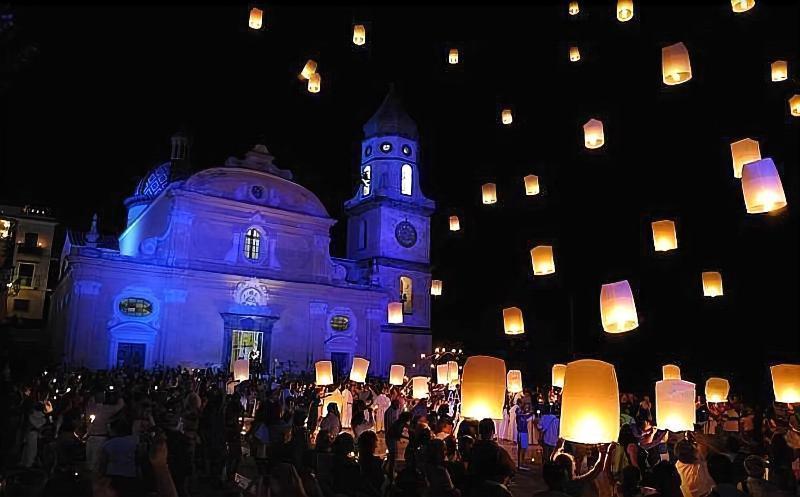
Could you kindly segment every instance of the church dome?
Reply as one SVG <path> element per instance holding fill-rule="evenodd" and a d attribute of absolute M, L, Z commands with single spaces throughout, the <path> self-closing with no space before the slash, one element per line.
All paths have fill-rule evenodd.
<path fill-rule="evenodd" d="M 151 169 L 139 182 L 134 192 L 134 197 L 142 197 L 151 200 L 160 194 L 166 187 L 169 183 L 171 168 L 171 161 L 167 161 Z"/>
<path fill-rule="evenodd" d="M 373 116 L 363 125 L 364 139 L 380 136 L 388 135 L 401 136 L 413 140 L 418 140 L 418 130 L 415 122 L 405 111 L 395 90 L 393 84 L 384 100 Z"/>

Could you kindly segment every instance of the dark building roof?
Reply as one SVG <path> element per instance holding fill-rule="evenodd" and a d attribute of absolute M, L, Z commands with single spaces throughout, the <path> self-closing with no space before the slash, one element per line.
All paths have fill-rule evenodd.
<path fill-rule="evenodd" d="M 412 118 L 406 113 L 392 84 L 382 104 L 371 118 L 364 124 L 363 129 L 365 139 L 378 136 L 389 135 L 393 135 L 402 136 L 414 140 L 418 140 L 418 132 L 416 124 Z"/>

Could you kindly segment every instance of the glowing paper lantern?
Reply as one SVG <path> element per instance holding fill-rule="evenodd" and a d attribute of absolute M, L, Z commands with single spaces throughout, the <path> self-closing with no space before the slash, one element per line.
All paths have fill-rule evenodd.
<path fill-rule="evenodd" d="M 633 330 L 638 327 L 638 318 L 635 303 L 631 289 L 627 280 L 602 285 L 600 296 L 601 319 L 604 330 L 609 333 L 621 333 Z"/>
<path fill-rule="evenodd" d="M 675 227 L 675 223 L 670 220 L 660 220 L 651 223 L 653 234 L 654 251 L 669 251 L 677 248 L 677 239 Z"/>
<path fill-rule="evenodd" d="M 664 84 L 669 85 L 675 85 L 683 83 L 691 79 L 692 75 L 690 60 L 687 47 L 681 42 L 662 48 L 662 76 Z"/>
<path fill-rule="evenodd" d="M 511 109 L 503 109 L 501 112 L 501 120 L 504 125 L 509 125 L 513 122 L 513 118 Z"/>
<path fill-rule="evenodd" d="M 436 365 L 437 380 L 437 384 L 445 385 L 449 383 L 449 367 L 447 363 L 443 364 Z"/>
<path fill-rule="evenodd" d="M 727 402 L 730 388 L 728 380 L 723 378 L 712 377 L 707 380 L 705 387 L 705 394 L 707 402 L 719 403 L 723 402 Z"/>
<path fill-rule="evenodd" d="M 503 406 L 505 401 L 506 373 L 505 362 L 501 359 L 488 356 L 473 356 L 468 358 L 463 368 L 461 392 L 462 398 L 461 408 L 463 418 L 482 419 L 486 418 L 503 419 Z"/>
<path fill-rule="evenodd" d="M 713 271 L 709 271 L 707 272 L 702 272 L 701 278 L 702 276 L 703 294 L 707 297 L 717 297 L 723 295 L 723 287 L 721 273 Z"/>
<path fill-rule="evenodd" d="M 448 382 L 452 384 L 458 383 L 459 377 L 459 367 L 457 361 L 448 361 L 447 366 L 448 364 Z"/>
<path fill-rule="evenodd" d="M 364 45 L 366 40 L 366 30 L 364 25 L 360 24 L 356 24 L 353 28 L 353 43 L 358 46 Z"/>
<path fill-rule="evenodd" d="M 412 395 L 414 399 L 421 399 L 428 398 L 429 396 L 428 377 L 418 376 L 412 379 Z"/>
<path fill-rule="evenodd" d="M 567 365 L 563 364 L 554 364 L 552 368 L 552 379 L 551 383 L 553 387 L 563 388 L 564 384 L 564 379 L 567 367 Z"/>
<path fill-rule="evenodd" d="M 573 442 L 591 444 L 608 443 L 618 440 L 620 408 L 617 379 L 613 365 L 599 360 L 586 359 L 570 362 L 566 368 L 562 400 L 560 437 Z"/>
<path fill-rule="evenodd" d="M 755 6 L 755 0 L 731 0 L 732 9 L 734 13 L 741 13 L 749 10 Z"/>
<path fill-rule="evenodd" d="M 800 365 L 790 364 L 781 364 L 770 367 L 772 377 L 773 387 L 776 402 L 789 403 L 796 403 L 800 402 Z"/>
<path fill-rule="evenodd" d="M 387 307 L 388 307 L 388 324 L 403 324 L 403 302 L 390 302 Z"/>
<path fill-rule="evenodd" d="M 602 147 L 604 143 L 604 136 L 603 123 L 599 120 L 591 119 L 583 125 L 585 147 L 589 149 L 596 149 Z"/>
<path fill-rule="evenodd" d="M 506 335 L 516 335 L 525 333 L 522 311 L 516 307 L 504 308 L 503 310 L 504 330 Z"/>
<path fill-rule="evenodd" d="M 507 389 L 509 393 L 517 393 L 523 391 L 522 379 L 522 375 L 520 370 L 509 370 L 506 377 Z"/>
<path fill-rule="evenodd" d="M 753 214 L 771 212 L 785 207 L 787 203 L 779 174 L 771 158 L 766 158 L 743 165 L 742 188 L 747 213 Z"/>
<path fill-rule="evenodd" d="M 450 231 L 459 231 L 460 229 L 460 221 L 458 217 L 454 215 L 449 217 L 449 225 Z"/>
<path fill-rule="evenodd" d="M 778 82 L 786 80 L 788 77 L 788 66 L 787 61 L 783 60 L 775 60 L 771 65 L 771 80 L 774 82 Z"/>
<path fill-rule="evenodd" d="M 434 296 L 441 296 L 442 294 L 442 281 L 440 280 L 432 280 L 431 283 L 431 295 Z"/>
<path fill-rule="evenodd" d="M 750 138 L 747 138 L 731 143 L 731 154 L 733 163 L 734 177 L 737 178 L 741 178 L 744 164 L 760 160 L 761 158 L 759 142 Z"/>
<path fill-rule="evenodd" d="M 540 193 L 540 189 L 538 176 L 531 174 L 524 177 L 524 181 L 526 193 L 527 197 L 528 196 L 536 195 Z"/>
<path fill-rule="evenodd" d="M 579 48 L 576 46 L 571 46 L 569 49 L 569 59 L 571 62 L 575 62 L 579 61 L 581 57 L 580 54 Z"/>
<path fill-rule="evenodd" d="M 553 247 L 548 245 L 535 246 L 530 252 L 533 270 L 534 275 L 544 275 L 553 274 L 555 271 L 555 266 L 553 252 Z"/>
<path fill-rule="evenodd" d="M 342 415 L 345 403 L 344 398 L 340 390 L 336 389 L 330 394 L 324 397 L 323 400 L 323 415 L 326 415 L 328 411 L 327 410 L 329 404 L 336 404 L 338 408 L 339 415 Z"/>
<path fill-rule="evenodd" d="M 250 364 L 248 359 L 240 359 L 233 362 L 233 373 L 234 381 L 245 381 L 249 379 L 249 368 Z"/>
<path fill-rule="evenodd" d="M 676 365 L 669 364 L 662 366 L 662 380 L 681 380 L 681 373 L 680 368 Z"/>
<path fill-rule="evenodd" d="M 349 378 L 352 381 L 359 383 L 363 383 L 365 382 L 368 369 L 370 361 L 366 359 L 358 357 L 354 357 Z"/>
<path fill-rule="evenodd" d="M 579 3 L 576 1 L 570 1 L 568 5 L 568 13 L 573 16 L 578 14 L 580 12 Z"/>
<path fill-rule="evenodd" d="M 788 100 L 790 111 L 791 116 L 800 116 L 800 95 L 795 94 Z"/>
<path fill-rule="evenodd" d="M 483 204 L 493 204 L 497 202 L 496 183 L 487 183 L 482 185 L 482 198 Z"/>
<path fill-rule="evenodd" d="M 452 48 L 449 50 L 448 57 L 448 63 L 452 65 L 458 64 L 459 60 L 459 52 L 457 48 Z"/>
<path fill-rule="evenodd" d="M 326 360 L 324 361 L 318 361 L 315 363 L 316 377 L 316 382 L 315 382 L 317 386 L 325 386 L 333 384 L 333 375 L 332 362 Z"/>
<path fill-rule="evenodd" d="M 308 83 L 308 91 L 311 93 L 317 93 L 320 91 L 321 83 L 321 78 L 320 74 L 315 72 L 315 73 L 309 76 Z"/>
<path fill-rule="evenodd" d="M 392 385 L 399 386 L 404 384 L 405 370 L 405 366 L 396 364 L 390 366 L 389 384 Z"/>
<path fill-rule="evenodd" d="M 618 0 L 617 5 L 617 18 L 620 22 L 624 22 L 628 21 L 633 18 L 634 12 L 633 0 Z"/>
<path fill-rule="evenodd" d="M 311 59 L 309 59 L 304 66 L 300 74 L 300 78 L 304 80 L 309 80 L 313 74 L 315 74 L 317 70 L 317 62 Z"/>
<path fill-rule="evenodd" d="M 659 429 L 666 429 L 673 432 L 688 431 L 694 430 L 696 410 L 695 401 L 695 383 L 680 380 L 664 380 L 656 382 L 656 403 L 657 425 Z"/>
<path fill-rule="evenodd" d="M 262 29 L 263 21 L 263 12 L 260 8 L 253 7 L 250 11 L 249 16 L 248 25 L 251 29 L 258 30 Z"/>

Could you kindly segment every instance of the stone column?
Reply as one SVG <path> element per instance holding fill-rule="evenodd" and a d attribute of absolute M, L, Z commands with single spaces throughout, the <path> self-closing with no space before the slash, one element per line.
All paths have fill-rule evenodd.
<path fill-rule="evenodd" d="M 173 235 L 171 238 L 172 242 L 168 250 L 167 263 L 176 267 L 187 267 L 190 259 L 189 248 L 191 244 L 192 224 L 194 215 L 186 211 L 175 209 L 171 215 L 171 224 L 170 229 Z"/>
<path fill-rule="evenodd" d="M 100 282 L 92 280 L 77 280 L 73 287 L 74 298 L 70 308 L 70 323 L 66 347 L 67 353 L 67 361 L 74 365 L 79 352 L 92 357 L 92 345 L 95 341 L 94 338 L 97 308 L 97 298 L 102 287 Z M 85 357 L 81 357 L 79 365 L 92 365 L 86 364 Z M 101 357 L 108 357 L 107 351 Z"/>
<path fill-rule="evenodd" d="M 183 289 L 166 289 L 164 292 L 164 299 L 159 318 L 159 332 L 156 342 L 156 349 L 153 355 L 154 361 L 163 365 L 167 365 L 167 352 L 173 341 L 173 330 L 180 328 L 179 323 L 182 323 L 183 305 L 186 301 L 188 291 Z"/>
<path fill-rule="evenodd" d="M 386 309 L 370 308 L 366 308 L 365 339 L 365 349 L 366 357 L 370 359 L 374 365 L 373 373 L 381 375 L 385 373 L 386 366 L 385 363 L 387 359 L 382 356 L 382 352 L 380 346 L 380 329 L 386 318 Z"/>
<path fill-rule="evenodd" d="M 306 370 L 309 371 L 315 361 L 320 359 L 324 351 L 324 341 L 327 335 L 327 330 L 326 321 L 328 309 L 328 304 L 324 302 L 309 302 L 309 319 L 308 334 L 306 339 L 307 345 L 307 359 Z"/>

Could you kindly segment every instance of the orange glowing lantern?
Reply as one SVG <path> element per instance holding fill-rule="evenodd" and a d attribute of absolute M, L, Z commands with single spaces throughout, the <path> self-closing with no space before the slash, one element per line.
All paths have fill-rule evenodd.
<path fill-rule="evenodd" d="M 634 15 L 634 11 L 633 0 L 618 0 L 617 5 L 617 19 L 621 22 L 626 22 L 632 19 Z"/>
<path fill-rule="evenodd" d="M 449 384 L 449 367 L 447 363 L 443 364 L 436 365 L 437 380 L 437 384 L 444 385 Z"/>
<path fill-rule="evenodd" d="M 308 80 L 308 84 L 307 88 L 309 93 L 319 93 L 321 86 L 321 77 L 319 73 L 315 72 L 314 74 L 311 74 Z"/>
<path fill-rule="evenodd" d="M 754 7 L 755 4 L 755 0 L 731 0 L 732 9 L 734 13 L 742 13 L 747 11 Z"/>
<path fill-rule="evenodd" d="M 573 442 L 589 444 L 609 443 L 617 440 L 619 429 L 620 403 L 617 379 L 613 365 L 599 360 L 585 359 L 567 364 L 563 388 L 560 433 L 560 437 Z"/>
<path fill-rule="evenodd" d="M 431 295 L 434 296 L 441 296 L 442 294 L 442 280 L 432 280 L 431 283 Z"/>
<path fill-rule="evenodd" d="M 366 30 L 364 24 L 355 24 L 353 28 L 353 43 L 357 46 L 361 46 L 365 44 L 366 40 Z"/>
<path fill-rule="evenodd" d="M 579 3 L 576 1 L 570 1 L 568 5 L 568 11 L 569 15 L 573 16 L 578 14 L 580 12 Z"/>
<path fill-rule="evenodd" d="M 753 214 L 771 212 L 785 207 L 787 203 L 780 177 L 774 163 L 770 157 L 743 165 L 742 188 L 747 213 Z"/>
<path fill-rule="evenodd" d="M 448 63 L 452 65 L 454 65 L 458 64 L 459 60 L 459 52 L 457 48 L 452 48 L 449 50 L 448 57 Z"/>
<path fill-rule="evenodd" d="M 584 143 L 586 148 L 591 149 L 596 149 L 602 147 L 604 143 L 604 136 L 603 123 L 599 120 L 595 119 L 591 119 L 583 125 L 584 135 Z"/>
<path fill-rule="evenodd" d="M 501 120 L 502 124 L 507 125 L 509 125 L 513 122 L 513 118 L 511 109 L 503 109 L 501 112 Z"/>
<path fill-rule="evenodd" d="M 487 183 L 482 185 L 482 198 L 483 204 L 494 204 L 497 202 L 497 198 L 496 183 Z"/>
<path fill-rule="evenodd" d="M 449 225 L 450 231 L 459 231 L 460 229 L 460 221 L 458 217 L 454 215 L 449 217 Z"/>
<path fill-rule="evenodd" d="M 388 307 L 388 324 L 403 324 L 403 302 L 390 302 L 387 307 Z"/>
<path fill-rule="evenodd" d="M 662 380 L 681 380 L 681 372 L 679 366 L 671 364 L 666 365 L 662 366 Z"/>
<path fill-rule="evenodd" d="M 741 178 L 744 164 L 760 160 L 761 158 L 759 143 L 758 141 L 748 138 L 743 139 L 730 144 L 734 175 L 735 178 Z"/>
<path fill-rule="evenodd" d="M 602 285 L 600 296 L 601 315 L 601 319 L 604 330 L 609 333 L 622 333 L 633 330 L 638 327 L 638 317 L 634 299 L 630 285 L 627 280 Z"/>
<path fill-rule="evenodd" d="M 263 23 L 263 10 L 253 7 L 249 13 L 248 25 L 251 29 L 258 30 L 262 29 Z"/>
<path fill-rule="evenodd" d="M 651 223 L 653 234 L 654 251 L 668 251 L 676 249 L 678 245 L 675 226 L 674 222 L 670 220 L 660 220 Z"/>
<path fill-rule="evenodd" d="M 537 175 L 530 174 L 523 178 L 525 186 L 526 194 L 527 196 L 531 196 L 536 195 L 540 193 L 539 179 Z"/>
<path fill-rule="evenodd" d="M 691 79 L 692 75 L 691 65 L 688 51 L 685 45 L 681 42 L 662 48 L 662 77 L 664 84 L 672 86 L 683 83 Z"/>
<path fill-rule="evenodd" d="M 551 382 L 553 387 L 563 388 L 564 384 L 564 379 L 567 367 L 567 365 L 563 364 L 553 364 L 551 376 L 552 380 Z"/>
<path fill-rule="evenodd" d="M 553 251 L 553 247 L 548 245 L 544 245 L 540 246 L 537 246 L 531 249 L 530 253 L 534 275 L 544 275 L 553 274 L 555 271 L 555 267 Z"/>
<path fill-rule="evenodd" d="M 688 431 L 694 430 L 696 412 L 695 399 L 695 383 L 679 380 L 663 380 L 656 382 L 656 411 L 658 428 L 665 429 L 673 432 Z"/>
<path fill-rule="evenodd" d="M 788 100 L 790 112 L 791 115 L 796 117 L 800 115 L 800 95 L 795 94 Z"/>
<path fill-rule="evenodd" d="M 520 370 L 509 370 L 506 377 L 507 389 L 509 393 L 518 393 L 523 391 L 522 379 L 522 375 Z"/>
<path fill-rule="evenodd" d="M 390 385 L 399 386 L 404 384 L 405 370 L 405 366 L 397 364 L 392 364 L 390 370 L 389 381 Z"/>
<path fill-rule="evenodd" d="M 473 356 L 468 358 L 463 368 L 461 393 L 462 397 L 461 411 L 462 417 L 474 419 L 482 419 L 486 418 L 503 419 L 503 406 L 505 401 L 506 373 L 505 362 L 501 359 L 488 356 Z"/>
<path fill-rule="evenodd" d="M 504 330 L 506 335 L 516 335 L 525 333 L 522 311 L 516 307 L 504 308 L 503 310 Z"/>
<path fill-rule="evenodd" d="M 233 373 L 234 381 L 245 381 L 249 379 L 249 369 L 250 363 L 248 359 L 239 359 L 234 361 L 233 368 Z"/>
<path fill-rule="evenodd" d="M 800 365 L 790 364 L 781 364 L 770 367 L 772 377 L 773 387 L 776 402 L 787 403 L 800 403 Z"/>
<path fill-rule="evenodd" d="M 321 361 L 317 361 L 315 364 L 316 378 L 316 382 L 315 382 L 317 386 L 325 386 L 333 384 L 333 375 L 332 362 L 330 361 L 325 360 Z"/>
<path fill-rule="evenodd" d="M 309 59 L 306 63 L 301 71 L 300 76 L 301 80 L 309 80 L 313 74 L 315 74 L 318 66 L 316 61 Z"/>
<path fill-rule="evenodd" d="M 448 380 L 450 384 L 454 384 L 458 383 L 459 379 L 459 367 L 457 361 L 448 361 L 447 366 L 448 364 Z"/>
<path fill-rule="evenodd" d="M 577 46 L 572 46 L 570 47 L 569 48 L 569 59 L 571 62 L 575 62 L 579 61 L 581 57 L 579 49 Z"/>
<path fill-rule="evenodd" d="M 370 361 L 366 359 L 359 357 L 354 357 L 353 360 L 350 375 L 350 380 L 358 383 L 364 383 L 366 379 L 367 373 L 369 367 Z"/>
<path fill-rule="evenodd" d="M 337 404 L 338 412 L 341 417 L 345 403 L 344 398 L 340 390 L 336 389 L 328 395 L 323 398 L 323 413 L 327 414 L 328 404 Z"/>
<path fill-rule="evenodd" d="M 428 378 L 423 376 L 417 376 L 412 379 L 412 395 L 414 399 L 423 399 L 429 397 L 429 391 Z"/>
<path fill-rule="evenodd" d="M 705 387 L 705 394 L 707 402 L 718 403 L 727 402 L 730 388 L 730 385 L 727 379 L 722 378 L 712 377 L 707 380 Z"/>
<path fill-rule="evenodd" d="M 777 60 L 771 63 L 771 80 L 774 82 L 778 82 L 787 80 L 788 76 L 788 65 L 787 61 L 783 60 Z"/>
<path fill-rule="evenodd" d="M 721 274 L 715 271 L 708 271 L 701 274 L 704 296 L 709 297 L 714 297 L 723 296 L 723 286 Z"/>

